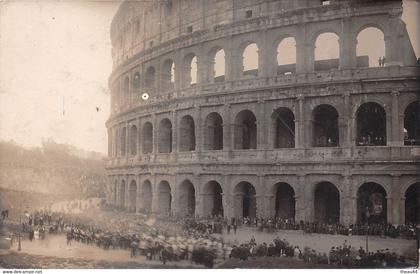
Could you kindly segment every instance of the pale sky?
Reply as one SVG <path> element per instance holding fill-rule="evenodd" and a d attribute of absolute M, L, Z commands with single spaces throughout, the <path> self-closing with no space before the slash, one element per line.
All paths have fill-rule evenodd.
<path fill-rule="evenodd" d="M 43 140 L 51 138 L 60 143 L 67 143 L 83 149 L 107 153 L 107 138 L 105 122 L 109 116 L 110 102 L 108 83 L 108 78 L 112 70 L 111 47 L 109 34 L 110 24 L 120 2 L 116 0 L 73 0 L 51 1 L 43 0 L 0 1 L 0 140 L 12 140 L 25 146 L 39 146 Z M 403 16 L 411 34 L 418 32 L 420 3 L 415 0 L 409 0 L 404 4 L 406 8 Z M 420 45 L 420 36 L 412 36 L 412 45 Z M 417 57 L 419 52 L 417 47 Z"/>

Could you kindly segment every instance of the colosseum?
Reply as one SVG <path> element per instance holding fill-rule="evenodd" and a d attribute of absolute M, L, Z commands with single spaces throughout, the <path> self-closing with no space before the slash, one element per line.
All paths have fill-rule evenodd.
<path fill-rule="evenodd" d="M 125 211 L 180 216 L 198 216 L 221 215 L 225 217 L 276 217 L 314 222 L 351 224 L 361 222 L 402 224 L 419 222 L 420 110 L 420 68 L 402 16 L 403 1 L 346 0 L 167 0 L 163 1 L 126 1 L 121 4 L 112 22 L 111 31 L 113 70 L 109 80 L 111 95 L 111 115 L 106 124 L 109 138 L 108 187 L 107 201 Z M 368 30 L 378 34 L 369 36 L 368 48 L 384 52 L 377 59 L 364 54 L 359 39 Z M 323 50 L 331 53 L 326 57 L 320 55 Z"/>

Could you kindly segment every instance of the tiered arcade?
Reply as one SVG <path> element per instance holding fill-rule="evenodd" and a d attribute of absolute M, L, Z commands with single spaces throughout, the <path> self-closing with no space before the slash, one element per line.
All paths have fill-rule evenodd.
<path fill-rule="evenodd" d="M 170 0 L 151 2 L 123 2 L 111 25 L 114 67 L 110 80 L 112 114 L 107 123 L 109 142 L 109 190 L 108 201 L 124 210 L 164 214 L 237 217 L 250 216 L 292 218 L 306 221 L 352 223 L 368 221 L 398 223 L 419 222 L 420 110 L 420 70 L 402 19 L 402 1 L 224 0 Z M 359 34 L 367 28 L 374 28 L 383 34 L 384 63 L 375 67 L 367 56 L 357 56 Z M 318 40 L 324 35 L 336 37 L 338 57 L 317 59 Z M 278 63 L 281 52 L 279 45 L 286 42 L 293 44 L 295 59 L 285 64 Z"/>

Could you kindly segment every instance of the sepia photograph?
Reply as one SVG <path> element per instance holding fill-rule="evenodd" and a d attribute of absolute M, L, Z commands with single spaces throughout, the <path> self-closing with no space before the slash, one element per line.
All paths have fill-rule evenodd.
<path fill-rule="evenodd" d="M 262 272 L 283 271 L 325 272 L 336 269 L 363 272 L 379 269 L 406 274 L 417 274 L 420 258 L 420 0 L 0 0 L 0 273 L 21 274 L 62 273 L 66 270 L 76 273 L 126 273 L 134 269 L 144 271 L 193 269 L 228 273 L 249 270 Z"/>

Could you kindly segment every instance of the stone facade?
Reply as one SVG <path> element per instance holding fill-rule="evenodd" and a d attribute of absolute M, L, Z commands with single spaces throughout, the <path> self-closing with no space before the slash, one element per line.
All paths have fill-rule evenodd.
<path fill-rule="evenodd" d="M 228 217 L 278 216 L 298 220 L 351 224 L 364 221 L 368 209 L 371 221 L 399 224 L 411 221 L 418 222 L 418 204 L 420 153 L 419 80 L 420 70 L 401 17 L 402 1 L 222 0 L 169 0 L 150 2 L 123 2 L 112 22 L 111 31 L 114 66 L 109 82 L 111 93 L 111 116 L 107 122 L 109 142 L 108 187 L 108 202 L 129 210 L 185 215 L 190 214 L 200 215 L 221 214 Z M 378 28 L 384 33 L 386 65 L 379 67 L 359 67 L 356 55 L 357 35 L 368 26 Z M 339 38 L 339 56 L 336 67 L 318 66 L 314 56 L 315 40 L 324 32 L 334 32 Z M 296 63 L 286 68 L 291 73 L 283 73 L 276 61 L 277 45 L 288 36 L 296 40 Z M 247 46 L 254 43 L 258 46 L 258 70 L 244 71 L 242 53 Z M 215 55 L 220 49 L 224 51 L 225 72 L 223 77 L 214 77 Z M 191 68 L 196 59 L 197 67 L 196 81 L 192 81 Z M 150 97 L 146 100 L 142 99 L 145 93 Z"/>

